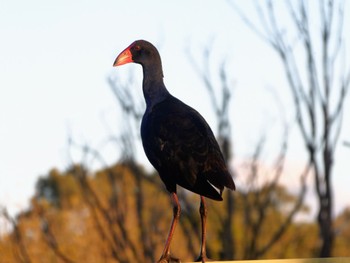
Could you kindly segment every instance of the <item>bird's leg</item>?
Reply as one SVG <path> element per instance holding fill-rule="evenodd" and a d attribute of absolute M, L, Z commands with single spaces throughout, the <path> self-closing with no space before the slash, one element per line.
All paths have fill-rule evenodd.
<path fill-rule="evenodd" d="M 203 263 L 207 261 L 208 260 L 206 252 L 206 227 L 207 209 L 204 196 L 200 196 L 201 199 L 200 206 L 199 210 L 201 218 L 201 232 L 202 236 L 201 241 L 201 247 L 200 254 L 196 261 L 197 262 L 201 262 Z"/>
<path fill-rule="evenodd" d="M 181 209 L 177 194 L 174 192 L 170 194 L 173 202 L 173 217 L 171 225 L 167 239 L 165 245 L 162 255 L 158 262 L 159 263 L 178 262 L 180 262 L 180 260 L 172 257 L 170 255 L 170 246 L 173 235 L 178 221 L 180 216 L 181 210 Z"/>

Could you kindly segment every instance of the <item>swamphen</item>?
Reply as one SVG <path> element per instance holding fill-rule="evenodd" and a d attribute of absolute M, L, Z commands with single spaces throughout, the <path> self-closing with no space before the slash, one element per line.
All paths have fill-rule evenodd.
<path fill-rule="evenodd" d="M 207 258 L 206 251 L 206 219 L 207 211 L 204 197 L 221 201 L 224 187 L 234 190 L 235 186 L 217 142 L 209 126 L 203 117 L 195 110 L 170 94 L 163 83 L 163 73 L 160 55 L 155 46 L 145 40 L 139 40 L 134 42 L 117 56 L 113 66 L 118 66 L 132 62 L 141 64 L 143 71 L 143 92 L 146 103 L 146 108 L 141 125 L 141 135 L 144 150 L 150 162 L 158 172 L 167 189 L 170 193 L 173 203 L 173 219 L 163 252 L 158 262 L 169 262 L 178 260 L 170 256 L 170 245 L 181 209 L 176 190 L 176 186 L 178 185 L 200 195 L 200 210 L 202 229 L 201 250 L 197 261 L 205 262 Z"/>

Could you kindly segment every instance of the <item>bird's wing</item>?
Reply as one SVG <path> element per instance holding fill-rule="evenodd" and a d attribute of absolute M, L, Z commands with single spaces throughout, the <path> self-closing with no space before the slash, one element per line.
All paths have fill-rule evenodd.
<path fill-rule="evenodd" d="M 217 150 L 221 154 L 215 139 L 208 125 L 198 112 L 178 100 L 172 100 L 165 103 L 158 105 L 157 114 L 153 117 L 152 126 L 154 130 L 154 139 L 152 147 L 155 157 L 158 159 L 157 164 L 166 167 L 159 167 L 169 171 L 174 171 L 176 178 L 176 183 L 186 185 L 190 187 L 195 185 L 200 180 L 208 180 L 211 178 L 201 178 L 208 168 L 208 159 L 213 151 Z"/>

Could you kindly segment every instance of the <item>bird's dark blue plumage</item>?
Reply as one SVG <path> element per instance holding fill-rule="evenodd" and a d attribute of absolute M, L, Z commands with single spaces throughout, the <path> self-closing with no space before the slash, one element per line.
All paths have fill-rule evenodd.
<path fill-rule="evenodd" d="M 222 200 L 221 194 L 225 187 L 234 190 L 235 186 L 217 142 L 209 126 L 203 117 L 195 110 L 170 94 L 164 84 L 162 66 L 160 56 L 156 48 L 150 42 L 139 40 L 133 43 L 120 54 L 115 61 L 114 66 L 120 65 L 131 62 L 141 64 L 143 69 L 143 91 L 146 103 L 146 110 L 142 120 L 141 129 L 141 134 L 144 150 L 149 160 L 158 172 L 167 189 L 172 195 L 174 203 L 174 216 L 170 232 L 161 259 L 157 262 L 168 262 L 173 259 L 170 255 L 170 243 L 180 212 L 180 206 L 176 193 L 176 186 L 178 185 L 200 195 L 201 199 L 202 239 L 202 246 L 199 260 L 205 262 L 206 258 L 205 245 L 205 232 L 206 210 L 203 196 L 216 200 Z"/>
<path fill-rule="evenodd" d="M 225 186 L 233 189 L 234 185 L 226 166 L 218 145 L 210 128 L 206 122 L 199 113 L 176 98 L 169 94 L 166 98 L 152 107 L 147 109 L 142 121 L 141 132 L 142 140 L 145 152 L 152 165 L 155 167 L 166 186 L 169 192 L 176 192 L 176 185 L 179 185 L 191 191 L 215 200 L 222 200 L 221 193 Z M 219 189 L 220 193 L 215 189 L 212 185 Z"/>

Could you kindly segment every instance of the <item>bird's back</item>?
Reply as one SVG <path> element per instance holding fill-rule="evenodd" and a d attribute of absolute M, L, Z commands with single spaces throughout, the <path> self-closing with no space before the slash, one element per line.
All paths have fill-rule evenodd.
<path fill-rule="evenodd" d="M 170 95 L 166 99 L 147 109 L 143 118 L 141 128 L 141 134 L 144 150 L 149 160 L 159 173 L 161 178 L 170 192 L 175 192 L 177 184 L 191 191 L 215 200 L 222 200 L 221 193 L 225 186 L 234 190 L 235 185 L 229 172 L 217 142 L 209 126 L 201 115 L 196 111 L 176 98 Z M 214 186 L 219 189 L 220 193 L 213 187 Z"/>

